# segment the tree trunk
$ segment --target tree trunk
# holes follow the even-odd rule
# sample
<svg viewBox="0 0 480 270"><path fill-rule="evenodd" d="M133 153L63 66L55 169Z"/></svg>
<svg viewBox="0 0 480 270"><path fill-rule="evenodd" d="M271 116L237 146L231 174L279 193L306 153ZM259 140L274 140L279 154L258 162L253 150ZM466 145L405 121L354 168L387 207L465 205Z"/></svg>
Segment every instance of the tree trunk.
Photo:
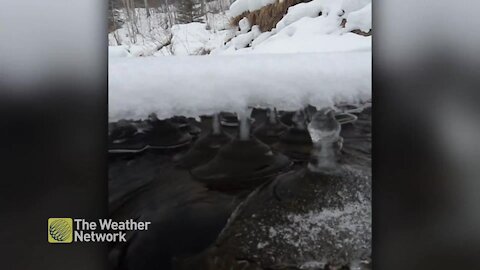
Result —
<svg viewBox="0 0 480 270"><path fill-rule="evenodd" d="M149 17L151 16L149 9L148 0L144 0L144 3L146 11L146 16Z"/></svg>

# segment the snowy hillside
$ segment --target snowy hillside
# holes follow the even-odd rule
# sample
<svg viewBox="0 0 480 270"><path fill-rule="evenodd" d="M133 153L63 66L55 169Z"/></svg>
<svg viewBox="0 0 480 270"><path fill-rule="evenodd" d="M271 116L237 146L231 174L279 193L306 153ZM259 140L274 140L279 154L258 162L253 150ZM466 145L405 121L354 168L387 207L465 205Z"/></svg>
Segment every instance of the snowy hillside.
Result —
<svg viewBox="0 0 480 270"><path fill-rule="evenodd" d="M170 26L167 22L172 14L160 12L151 12L151 16L147 18L145 9L135 8L135 22L127 22L120 28L109 34L109 44L113 47L120 46L132 56L198 55L211 54L276 53L326 52L365 50L371 50L371 0L315 0L308 2L301 2L288 7L286 13L270 31L261 31L261 27L255 24L255 20L262 20L263 12L274 12L276 7L285 3L272 0L236 0L225 13L206 13L205 23L195 22L184 24L177 24ZM230 22L236 16L239 20L238 26L233 26ZM120 19L126 20L126 12L119 12ZM118 52L118 48L110 48ZM110 54L116 56L120 54Z"/></svg>

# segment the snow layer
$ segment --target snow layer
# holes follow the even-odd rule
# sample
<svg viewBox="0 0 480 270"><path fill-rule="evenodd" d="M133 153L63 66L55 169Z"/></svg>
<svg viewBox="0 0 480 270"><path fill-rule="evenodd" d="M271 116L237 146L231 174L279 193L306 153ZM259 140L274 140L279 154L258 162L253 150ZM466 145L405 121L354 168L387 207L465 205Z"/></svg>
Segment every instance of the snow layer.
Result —
<svg viewBox="0 0 480 270"><path fill-rule="evenodd" d="M176 115L191 116L191 117L223 111L242 111L248 106L274 106L279 109L294 110L309 104L316 106L329 106L339 102L354 103L370 100L371 96L371 51L366 51L322 54L288 54L274 55L270 54L260 55L166 57L122 58L111 58L109 64L109 121L115 121L122 119L143 119L153 112L157 113L159 118L166 118Z"/></svg>

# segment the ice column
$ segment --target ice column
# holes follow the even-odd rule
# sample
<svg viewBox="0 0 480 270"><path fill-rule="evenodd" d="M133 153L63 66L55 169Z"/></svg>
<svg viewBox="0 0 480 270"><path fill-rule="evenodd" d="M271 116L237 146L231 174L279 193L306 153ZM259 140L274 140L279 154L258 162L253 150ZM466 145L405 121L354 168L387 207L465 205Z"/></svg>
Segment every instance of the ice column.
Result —
<svg viewBox="0 0 480 270"><path fill-rule="evenodd" d="M268 112L268 119L270 124L276 124L277 122L277 113L276 108L272 108L274 109L269 109Z"/></svg>
<svg viewBox="0 0 480 270"><path fill-rule="evenodd" d="M218 113L213 114L212 125L213 134L216 135L220 134L221 132L220 121L219 117L220 118Z"/></svg>
<svg viewBox="0 0 480 270"><path fill-rule="evenodd" d="M301 110L296 111L292 119L292 120L297 128L299 129L303 129L303 131L306 127L306 123L307 121L305 113L303 109Z"/></svg>
<svg viewBox="0 0 480 270"><path fill-rule="evenodd" d="M239 134L240 140L245 141L250 139L250 117L252 109L247 109L237 114L240 122L239 129Z"/></svg>

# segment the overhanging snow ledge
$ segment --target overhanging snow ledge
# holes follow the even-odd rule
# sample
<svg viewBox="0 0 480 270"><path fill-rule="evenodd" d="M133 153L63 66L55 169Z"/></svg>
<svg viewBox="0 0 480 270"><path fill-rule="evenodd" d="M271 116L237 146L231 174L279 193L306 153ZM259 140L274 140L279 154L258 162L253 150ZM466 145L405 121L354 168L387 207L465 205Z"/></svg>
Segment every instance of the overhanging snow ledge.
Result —
<svg viewBox="0 0 480 270"><path fill-rule="evenodd" d="M276 107L282 110L295 110L309 104L319 107L333 105L337 103L358 103L371 99L371 50L350 52L331 53L281 54L216 56L160 57L126 58L109 58L109 122L121 119L143 119L153 112L160 118L167 118L177 115L191 117L223 111L240 111L249 106Z"/></svg>

